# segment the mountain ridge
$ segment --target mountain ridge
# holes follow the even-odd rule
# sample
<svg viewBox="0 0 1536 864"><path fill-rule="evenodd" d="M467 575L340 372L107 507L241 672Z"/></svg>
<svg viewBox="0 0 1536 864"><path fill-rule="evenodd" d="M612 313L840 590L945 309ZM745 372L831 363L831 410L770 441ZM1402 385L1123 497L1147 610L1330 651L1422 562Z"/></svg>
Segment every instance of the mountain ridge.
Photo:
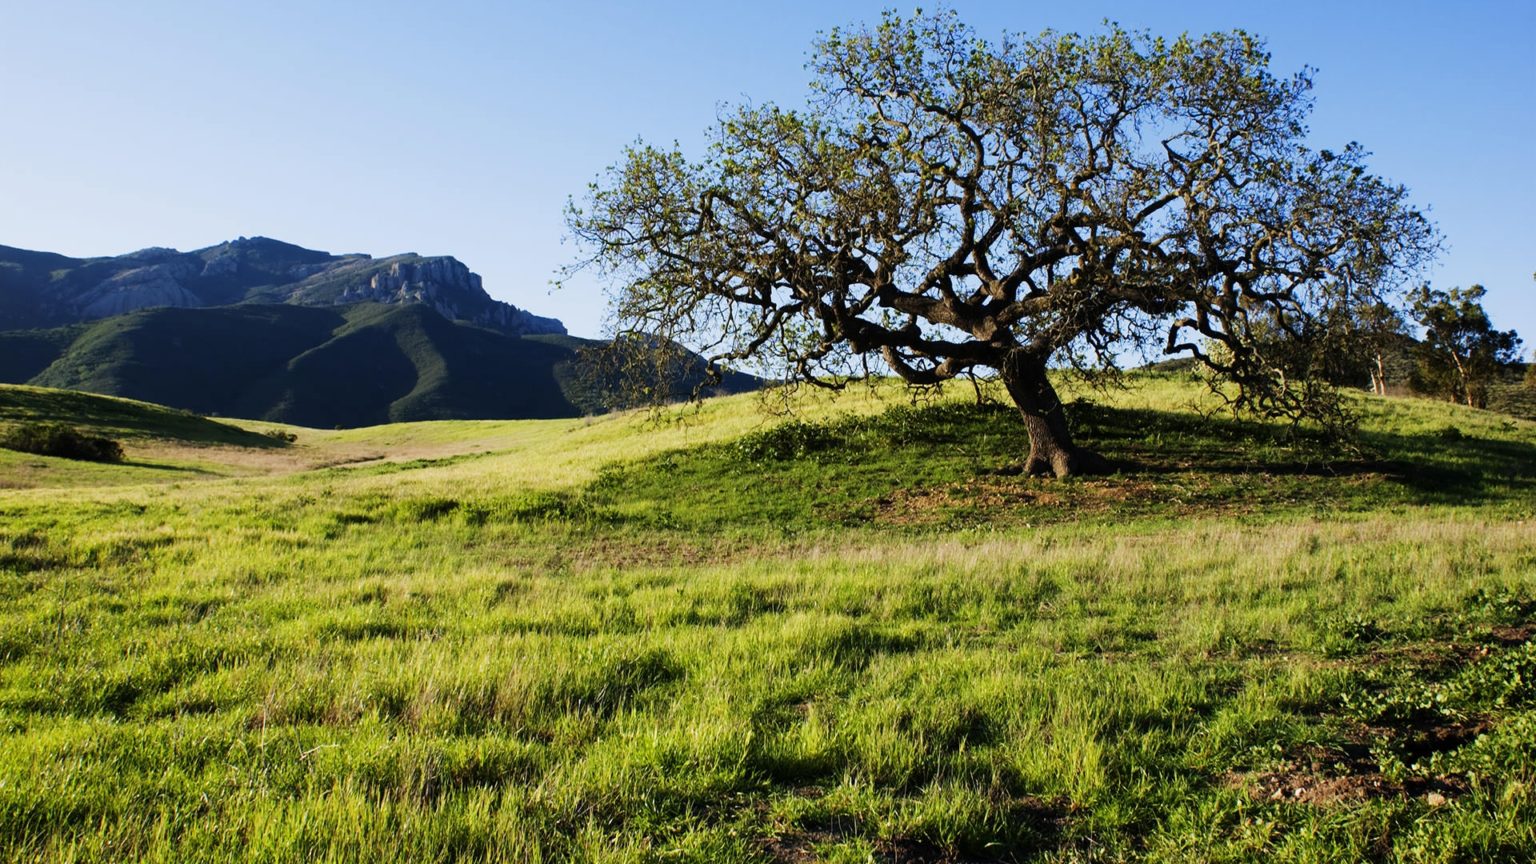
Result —
<svg viewBox="0 0 1536 864"><path fill-rule="evenodd" d="M361 253L336 255L260 236L239 238L188 252L153 246L123 255L83 258L0 245L0 330L29 330L78 324L154 307L201 308L245 304L277 304L323 307L365 302L428 306L450 321L461 321L512 335L566 334L566 327L557 319L535 315L514 305L492 298L485 290L480 276L452 256L428 256L406 253L377 258Z"/></svg>

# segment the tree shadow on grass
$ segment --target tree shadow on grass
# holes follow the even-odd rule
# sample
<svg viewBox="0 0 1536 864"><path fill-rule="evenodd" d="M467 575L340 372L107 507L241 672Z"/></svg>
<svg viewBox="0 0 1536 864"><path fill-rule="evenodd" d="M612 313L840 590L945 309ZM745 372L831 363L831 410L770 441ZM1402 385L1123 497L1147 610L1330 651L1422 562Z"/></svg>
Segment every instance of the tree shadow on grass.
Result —
<svg viewBox="0 0 1536 864"><path fill-rule="evenodd" d="M179 465L146 461L126 460L118 464L125 466L167 473L181 473L193 475L200 475L213 476L219 473L195 466Z"/></svg>
<svg viewBox="0 0 1536 864"><path fill-rule="evenodd" d="M259 448L278 448L287 446L287 441L187 412L155 405L76 391L10 386L0 386L0 422L25 423L57 423L89 429L112 436L174 439L193 443L230 445Z"/></svg>
<svg viewBox="0 0 1536 864"><path fill-rule="evenodd" d="M1065 803L1026 796L993 803L1001 813L990 828L965 824L956 835L942 841L923 833L878 837L857 816L833 811L817 812L816 803L823 791L815 786L797 790L800 797L811 799L811 813L758 842L764 856L777 864L799 864L823 860L824 850L862 839L868 845L858 844L869 860L885 864L981 864L1026 860L1046 851L1059 849L1065 841L1064 829L1070 817Z"/></svg>
<svg viewBox="0 0 1536 864"><path fill-rule="evenodd" d="M1369 427L1346 444L1285 424L1078 403L1070 411L1078 442L1101 453L1119 473L1063 481L1022 476L1027 438L1016 411L1009 406L943 403L922 407L899 406L879 415L807 423L794 420L727 442L671 452L609 468L581 496L596 511L672 526L774 525L787 529L880 523L936 528L959 524L998 524L1021 520L1174 515L1234 510L1271 513L1435 504L1472 505L1528 502L1536 497L1536 441L1433 432L1415 435Z"/></svg>
<svg viewBox="0 0 1536 864"><path fill-rule="evenodd" d="M1328 485L1342 481L1375 481L1398 489L1412 504L1480 504L1536 494L1536 442L1471 436L1452 429L1419 434L1366 429L1358 432L1353 442L1339 441L1283 424L1151 410L1078 405L1073 413L1080 433L1090 446L1098 446L1125 475L1201 474L1219 476L1313 478Z"/></svg>

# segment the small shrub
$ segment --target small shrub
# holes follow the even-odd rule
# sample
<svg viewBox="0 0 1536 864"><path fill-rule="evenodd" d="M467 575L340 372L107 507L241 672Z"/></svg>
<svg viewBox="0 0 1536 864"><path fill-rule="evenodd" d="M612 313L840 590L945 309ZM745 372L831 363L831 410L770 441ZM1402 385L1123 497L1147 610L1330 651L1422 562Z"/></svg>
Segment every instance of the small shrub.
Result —
<svg viewBox="0 0 1536 864"><path fill-rule="evenodd" d="M565 492L533 490L495 503L489 511L477 507L471 508L467 515L472 524L482 524L493 517L500 521L523 523L555 521L578 523L589 523L602 521L607 517L600 512L585 498Z"/></svg>
<svg viewBox="0 0 1536 864"><path fill-rule="evenodd" d="M297 434L292 432L281 429L271 429L264 433L268 437L283 443L294 443L297 439Z"/></svg>
<svg viewBox="0 0 1536 864"><path fill-rule="evenodd" d="M0 447L33 454L96 462L121 462L125 457L120 442L107 438L89 435L61 424L34 424L17 425L0 438Z"/></svg>
<svg viewBox="0 0 1536 864"><path fill-rule="evenodd" d="M1366 646L1382 641L1389 633L1375 620L1364 616L1353 614L1338 616L1329 621L1325 638L1326 652L1333 656L1349 656L1358 653Z"/></svg>
<svg viewBox="0 0 1536 864"><path fill-rule="evenodd" d="M1536 599L1528 591L1508 588L1495 589L1497 590L1480 589L1468 596L1466 605L1497 622L1508 624L1518 624L1536 616Z"/></svg>
<svg viewBox="0 0 1536 864"><path fill-rule="evenodd" d="M734 444L738 456L749 462L784 461L800 458L835 447L843 438L825 425L792 420L782 424L746 435Z"/></svg>
<svg viewBox="0 0 1536 864"><path fill-rule="evenodd" d="M1386 635L1386 631L1374 620L1360 615L1348 615L1340 619L1338 623L1338 631L1341 638L1352 643L1371 643L1379 641Z"/></svg>
<svg viewBox="0 0 1536 864"><path fill-rule="evenodd" d="M409 523L434 522L444 518L459 510L461 504L457 499L433 497L428 498L403 500L397 503L394 509L399 520Z"/></svg>
<svg viewBox="0 0 1536 864"><path fill-rule="evenodd" d="M1463 440L1466 436L1459 428L1453 425L1447 425L1435 431L1436 436L1441 440L1450 442Z"/></svg>

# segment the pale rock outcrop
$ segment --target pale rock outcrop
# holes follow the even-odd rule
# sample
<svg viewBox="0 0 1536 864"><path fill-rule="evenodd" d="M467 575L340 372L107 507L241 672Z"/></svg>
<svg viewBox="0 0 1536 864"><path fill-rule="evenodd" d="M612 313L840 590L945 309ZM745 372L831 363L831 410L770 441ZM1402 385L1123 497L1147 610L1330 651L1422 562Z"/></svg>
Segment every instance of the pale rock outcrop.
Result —
<svg viewBox="0 0 1536 864"><path fill-rule="evenodd" d="M101 318L149 307L165 306L182 307L195 307L203 305L199 297L184 287L182 280L198 271L194 265L178 256L167 261L121 272L105 280L78 298L80 313L87 318Z"/></svg>
<svg viewBox="0 0 1536 864"><path fill-rule="evenodd" d="M555 319L536 316L514 306L491 298L484 290L480 276L452 257L431 257L393 262L388 269L373 274L367 284L347 289L341 296L340 302L422 303L429 306L448 319L465 321L505 332L524 334L565 334L564 324Z"/></svg>

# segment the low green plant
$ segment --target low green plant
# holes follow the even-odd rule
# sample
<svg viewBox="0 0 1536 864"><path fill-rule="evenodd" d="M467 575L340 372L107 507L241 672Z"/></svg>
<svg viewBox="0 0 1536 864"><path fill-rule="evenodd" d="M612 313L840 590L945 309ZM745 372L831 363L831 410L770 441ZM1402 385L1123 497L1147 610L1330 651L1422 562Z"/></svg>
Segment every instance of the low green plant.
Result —
<svg viewBox="0 0 1536 864"><path fill-rule="evenodd" d="M746 435L731 445L731 449L745 461L755 463L772 461L779 462L800 459L833 449L839 442L838 430L828 425L795 420L790 421Z"/></svg>

